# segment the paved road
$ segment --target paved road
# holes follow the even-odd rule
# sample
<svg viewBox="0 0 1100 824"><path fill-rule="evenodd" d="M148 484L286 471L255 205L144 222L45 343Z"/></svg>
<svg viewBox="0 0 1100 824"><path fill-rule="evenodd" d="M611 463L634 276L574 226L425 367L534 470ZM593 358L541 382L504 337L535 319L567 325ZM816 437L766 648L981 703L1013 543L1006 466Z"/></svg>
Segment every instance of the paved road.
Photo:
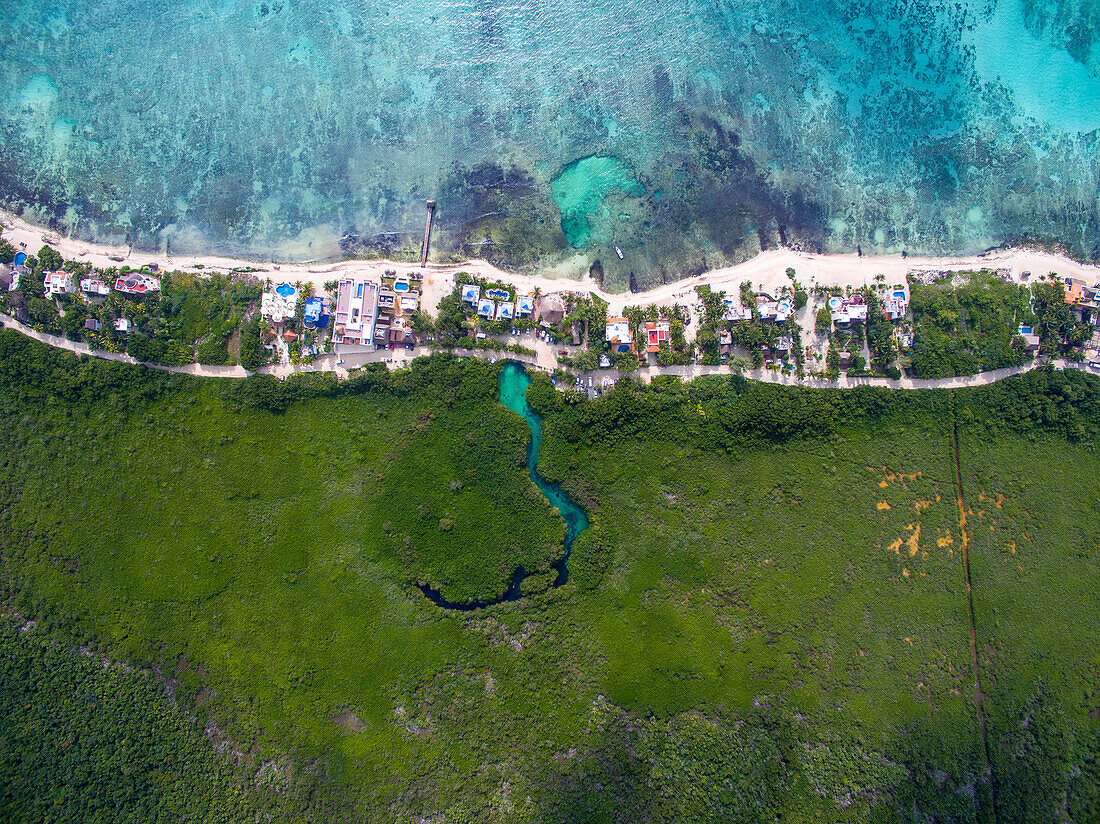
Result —
<svg viewBox="0 0 1100 824"><path fill-rule="evenodd" d="M799 380L793 373L787 374L762 368L743 372L745 377L754 380L779 384L831 388L850 388L863 385L882 386L898 389L944 389L986 385L1011 376L1022 374L1042 366L1047 361L1039 359L1023 365L980 373L976 375L939 379L926 379L904 378L893 380L883 377L859 377L842 374L834 381L810 377ZM665 374L677 375L688 381L703 375L731 374L730 367L693 365L662 368L658 367L649 367L638 370L638 376L647 381L658 375ZM1066 368L1066 362L1056 359L1053 364L1058 368ZM600 370L609 373L614 370Z"/></svg>
<svg viewBox="0 0 1100 824"><path fill-rule="evenodd" d="M809 377L800 380L794 375L763 369L745 371L745 378L770 383L828 388L850 388L862 385L882 386L898 389L947 389L985 385L1038 368L1046 363L1046 359L1037 359L1024 365L986 372L971 376L926 380L910 378L895 380L877 377L852 377L842 375L835 381ZM415 358L432 354L433 349L418 345L412 350L365 350L323 355L311 364L280 364L261 367L257 372L271 374L282 379L297 372L334 372L341 378L347 377L350 370L375 362L385 362L391 369L405 366ZM7 315L0 314L3 324L43 343L79 354L128 363L139 363L132 356L95 350L84 343L38 332ZM550 372L557 367L555 346L540 340L528 340L529 334L522 339L523 344L536 350L536 356L499 353L489 350L453 350L456 355L467 357L498 358L507 357ZM647 382L657 375L674 375L689 381L703 375L730 375L733 371L727 366L692 365L668 367L644 367L632 375ZM148 368L203 377L240 378L253 374L239 365L226 366L194 364L176 367L145 363ZM617 380L623 374L614 369L601 369L583 375L592 378L593 387ZM1086 367L1061 360L1052 360L1053 365L1058 369Z"/></svg>

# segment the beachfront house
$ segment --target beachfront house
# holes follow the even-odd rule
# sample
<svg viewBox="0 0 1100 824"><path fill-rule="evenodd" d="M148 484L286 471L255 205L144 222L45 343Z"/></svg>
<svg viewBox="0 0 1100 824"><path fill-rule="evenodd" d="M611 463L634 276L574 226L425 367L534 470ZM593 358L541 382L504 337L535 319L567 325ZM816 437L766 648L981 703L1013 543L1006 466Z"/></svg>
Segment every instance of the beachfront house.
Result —
<svg viewBox="0 0 1100 824"><path fill-rule="evenodd" d="M732 299L727 297L725 300L726 310L722 318L727 322L750 321L752 318L752 311L750 307L744 306Z"/></svg>
<svg viewBox="0 0 1100 824"><path fill-rule="evenodd" d="M893 288L891 295L884 300L884 312L891 321L896 321L902 319L907 313L909 304L908 289L907 285Z"/></svg>
<svg viewBox="0 0 1100 824"><path fill-rule="evenodd" d="M613 317L607 319L605 330L605 339L609 344L613 352L635 352L633 337L628 319L624 317Z"/></svg>
<svg viewBox="0 0 1100 824"><path fill-rule="evenodd" d="M71 294L74 290L74 281L71 274L59 271L46 273L43 282L46 297L51 297L64 294Z"/></svg>
<svg viewBox="0 0 1100 824"><path fill-rule="evenodd" d="M132 272L115 279L114 289L124 294L139 296L160 290L160 283L158 279L141 273Z"/></svg>
<svg viewBox="0 0 1100 824"><path fill-rule="evenodd" d="M85 278L80 281L80 290L85 293L92 296L104 297L108 295L110 290L109 286L103 281L97 278Z"/></svg>
<svg viewBox="0 0 1100 824"><path fill-rule="evenodd" d="M378 301L380 286L378 282L352 278L346 278L338 281L336 309L333 321L333 344L368 346L373 344L378 311Z"/></svg>
<svg viewBox="0 0 1100 824"><path fill-rule="evenodd" d="M1085 282L1071 278L1064 278L1064 302L1071 307L1077 316L1078 321L1082 321L1082 313L1080 308L1080 304L1083 297L1085 286Z"/></svg>
<svg viewBox="0 0 1100 824"><path fill-rule="evenodd" d="M654 322L646 322L644 328L646 335L647 353L655 353L660 350L661 344L669 342L670 338L670 321L662 319Z"/></svg>
<svg viewBox="0 0 1100 824"><path fill-rule="evenodd" d="M395 293L387 289L383 286L378 290L377 305L380 310L387 310L392 311L397 304L397 297Z"/></svg>
<svg viewBox="0 0 1100 824"><path fill-rule="evenodd" d="M461 286L461 297L462 301L472 306L476 306L480 299L480 287L475 284L466 284Z"/></svg>
<svg viewBox="0 0 1100 824"><path fill-rule="evenodd" d="M330 317L326 300L320 297L310 297L304 305L303 314L303 324L308 329L322 329L327 326Z"/></svg>
<svg viewBox="0 0 1100 824"><path fill-rule="evenodd" d="M477 314L479 317L491 320L495 317L496 310L496 306L495 302L487 298L484 298L479 301L477 309Z"/></svg>
<svg viewBox="0 0 1100 824"><path fill-rule="evenodd" d="M516 314L517 318L528 318L532 316L534 311L534 299L530 296L522 296L517 299L516 310Z"/></svg>
<svg viewBox="0 0 1100 824"><path fill-rule="evenodd" d="M764 293L756 295L757 310L762 320L774 323L781 323L787 320L793 312L793 303L790 298L775 299Z"/></svg>
<svg viewBox="0 0 1100 824"><path fill-rule="evenodd" d="M1065 301L1070 307L1079 322L1087 322L1100 327L1100 287L1090 286L1082 281L1070 278L1066 278L1065 283Z"/></svg>
<svg viewBox="0 0 1100 824"><path fill-rule="evenodd" d="M510 322L514 316L514 303L507 301L499 303L496 314L496 320L500 322Z"/></svg>
<svg viewBox="0 0 1100 824"><path fill-rule="evenodd" d="M865 321L867 317L867 306L862 295L856 294L847 299L837 296L829 297L828 304L833 324L846 325L854 321Z"/></svg>
<svg viewBox="0 0 1100 824"><path fill-rule="evenodd" d="M337 282L336 303L331 317L333 328L332 339L334 344L357 345L361 346L370 345L373 341L374 326L377 316L377 298L380 287L378 283L364 279L344 278Z"/></svg>

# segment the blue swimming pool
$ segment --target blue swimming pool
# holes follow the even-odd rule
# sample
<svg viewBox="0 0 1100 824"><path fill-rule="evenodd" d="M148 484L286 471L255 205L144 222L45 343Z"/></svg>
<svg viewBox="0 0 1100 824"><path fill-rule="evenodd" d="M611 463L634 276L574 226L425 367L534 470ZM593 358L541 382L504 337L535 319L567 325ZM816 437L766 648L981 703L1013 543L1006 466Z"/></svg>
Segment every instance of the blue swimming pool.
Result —
<svg viewBox="0 0 1100 824"><path fill-rule="evenodd" d="M287 283L281 283L276 287L275 291L284 298L292 296L296 291L294 287Z"/></svg>
<svg viewBox="0 0 1100 824"><path fill-rule="evenodd" d="M27 256L25 252L17 252L14 257L13 262L15 266L23 265L25 263Z"/></svg>
<svg viewBox="0 0 1100 824"><path fill-rule="evenodd" d="M395 281L393 288L394 292L405 292L409 291L409 284L404 281Z"/></svg>

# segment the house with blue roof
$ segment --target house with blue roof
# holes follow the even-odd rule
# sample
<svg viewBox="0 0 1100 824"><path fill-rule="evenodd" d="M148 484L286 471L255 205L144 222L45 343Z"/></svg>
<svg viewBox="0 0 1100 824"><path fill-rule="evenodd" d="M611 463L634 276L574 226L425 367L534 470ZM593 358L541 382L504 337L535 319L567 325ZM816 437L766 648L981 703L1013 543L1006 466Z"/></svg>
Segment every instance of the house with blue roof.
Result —
<svg viewBox="0 0 1100 824"><path fill-rule="evenodd" d="M321 297L312 297L305 302L303 313L303 320L305 327L309 329L324 328L328 325L329 315L326 311L325 302Z"/></svg>

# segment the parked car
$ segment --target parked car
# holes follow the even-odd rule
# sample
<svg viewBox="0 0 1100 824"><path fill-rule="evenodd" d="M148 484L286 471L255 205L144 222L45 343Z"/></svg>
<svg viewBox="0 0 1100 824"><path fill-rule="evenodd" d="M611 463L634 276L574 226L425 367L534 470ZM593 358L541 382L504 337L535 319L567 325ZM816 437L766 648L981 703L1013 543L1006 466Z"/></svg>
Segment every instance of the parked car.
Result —
<svg viewBox="0 0 1100 824"><path fill-rule="evenodd" d="M561 356L566 356L568 355L568 351L563 349L558 351L558 355Z"/></svg>

